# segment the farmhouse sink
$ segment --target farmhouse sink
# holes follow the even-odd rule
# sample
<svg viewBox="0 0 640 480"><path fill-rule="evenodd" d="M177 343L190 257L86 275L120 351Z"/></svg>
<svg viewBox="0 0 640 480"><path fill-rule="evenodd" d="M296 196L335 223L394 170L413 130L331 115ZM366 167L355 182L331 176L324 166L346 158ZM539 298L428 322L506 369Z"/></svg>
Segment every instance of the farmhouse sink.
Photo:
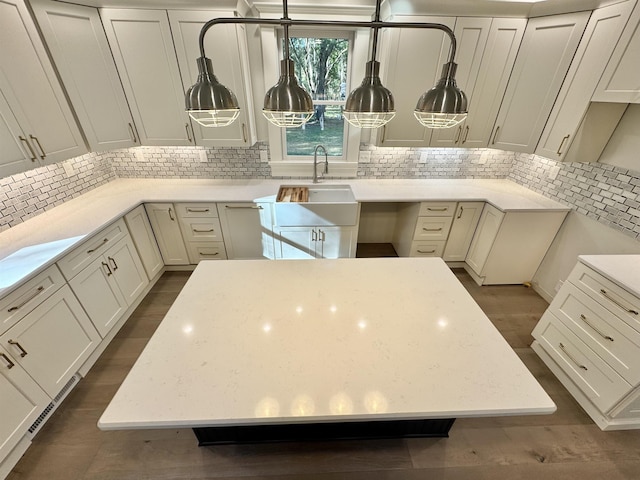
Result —
<svg viewBox="0 0 640 480"><path fill-rule="evenodd" d="M277 199L274 205L275 223L280 226L310 226L357 225L358 204L349 185L323 185L302 186L286 185L281 186Z"/></svg>

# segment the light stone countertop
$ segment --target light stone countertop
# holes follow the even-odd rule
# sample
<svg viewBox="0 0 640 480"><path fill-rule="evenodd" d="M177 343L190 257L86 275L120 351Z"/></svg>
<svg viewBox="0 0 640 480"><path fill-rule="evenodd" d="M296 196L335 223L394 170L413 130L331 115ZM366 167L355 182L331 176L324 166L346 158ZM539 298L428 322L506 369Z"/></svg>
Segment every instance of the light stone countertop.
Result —
<svg viewBox="0 0 640 480"><path fill-rule="evenodd" d="M372 259L303 260L220 262L200 262L97 424L102 429L159 428L391 419L449 418L554 413L556 406L441 258L380 258ZM274 289L274 278L282 287Z"/></svg>
<svg viewBox="0 0 640 480"><path fill-rule="evenodd" d="M280 185L312 185L309 180L213 180L119 179L106 184L0 233L0 296L15 288L32 275L41 271L83 241L143 202L247 202L252 201L273 202ZM485 201L504 211L570 210L570 208L536 193L509 180L470 179L384 180L327 180L321 184L349 184L358 202L473 201Z"/></svg>
<svg viewBox="0 0 640 480"><path fill-rule="evenodd" d="M581 262L587 265L624 289L640 298L640 255L626 254L612 255L582 255L578 257Z"/></svg>

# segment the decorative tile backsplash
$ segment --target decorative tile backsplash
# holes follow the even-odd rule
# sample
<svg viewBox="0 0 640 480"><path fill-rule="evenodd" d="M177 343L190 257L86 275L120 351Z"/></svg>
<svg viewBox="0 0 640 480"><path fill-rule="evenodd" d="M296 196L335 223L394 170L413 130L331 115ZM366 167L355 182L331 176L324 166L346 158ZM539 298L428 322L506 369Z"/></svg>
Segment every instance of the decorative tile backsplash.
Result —
<svg viewBox="0 0 640 480"><path fill-rule="evenodd" d="M363 178L508 178L528 188L567 205L579 212L635 238L640 238L640 172L597 163L562 163L536 156L489 149L441 149L391 148L362 145L360 150L370 152L370 160L359 163L357 177ZM250 148L144 147L83 155L63 163L40 168L0 180L0 232L42 212L116 178L193 178L248 179L272 178L268 162L260 162L260 151L269 151L266 144L260 143Z"/></svg>

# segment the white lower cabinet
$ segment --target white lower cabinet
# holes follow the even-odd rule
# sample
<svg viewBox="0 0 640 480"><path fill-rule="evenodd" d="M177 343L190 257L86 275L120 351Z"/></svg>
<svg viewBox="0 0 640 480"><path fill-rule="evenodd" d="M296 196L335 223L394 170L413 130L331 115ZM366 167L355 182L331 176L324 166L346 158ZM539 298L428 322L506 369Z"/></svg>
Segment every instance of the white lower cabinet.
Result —
<svg viewBox="0 0 640 480"><path fill-rule="evenodd" d="M640 428L640 324L638 317L640 298L614 283L615 279L608 278L579 261L532 333L535 340L532 347L597 424L604 430Z"/></svg>
<svg viewBox="0 0 640 480"><path fill-rule="evenodd" d="M216 204L212 203L183 203L175 205L181 232L187 251L190 264L196 264L203 260L222 260L227 258L224 241Z"/></svg>
<svg viewBox="0 0 640 480"><path fill-rule="evenodd" d="M457 261L461 262L465 261L466 257L484 207L484 202L459 202L452 222L451 227L444 251L442 256L444 261Z"/></svg>
<svg viewBox="0 0 640 480"><path fill-rule="evenodd" d="M52 398L57 395L98 345L101 339L87 315L69 287L65 285L32 311L0 337L0 344L11 356L38 384Z"/></svg>
<svg viewBox="0 0 640 480"><path fill-rule="evenodd" d="M219 217L225 244L228 259L255 259L270 258L270 249L264 247L270 243L271 220L268 215L269 208L253 203L218 203L218 209Z"/></svg>
<svg viewBox="0 0 640 480"><path fill-rule="evenodd" d="M274 256L278 259L298 259L355 257L357 234L357 228L348 226L296 227L278 227L273 227L276 247Z"/></svg>
<svg viewBox="0 0 640 480"><path fill-rule="evenodd" d="M165 265L189 265L189 258L179 225L175 208L174 203L146 203L145 208Z"/></svg>
<svg viewBox="0 0 640 480"><path fill-rule="evenodd" d="M140 205L130 212L124 217L127 226L141 261L149 279L153 279L157 275L163 270L164 266L163 260L150 223L143 205Z"/></svg>
<svg viewBox="0 0 640 480"><path fill-rule="evenodd" d="M456 210L456 202L423 202L421 203L410 203L399 208L392 244L399 256L431 256L442 257L453 220L453 215Z"/></svg>

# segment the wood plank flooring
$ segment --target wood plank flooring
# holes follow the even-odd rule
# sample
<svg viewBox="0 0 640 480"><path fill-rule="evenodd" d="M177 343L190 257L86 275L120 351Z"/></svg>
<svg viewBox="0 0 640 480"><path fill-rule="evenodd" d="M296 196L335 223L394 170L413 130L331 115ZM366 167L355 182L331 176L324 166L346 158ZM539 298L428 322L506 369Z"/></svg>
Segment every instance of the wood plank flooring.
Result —
<svg viewBox="0 0 640 480"><path fill-rule="evenodd" d="M98 418L189 276L187 272L169 272L164 274L86 377L78 385L37 435L31 447L9 476L10 480L36 479L41 480L215 479L276 480L418 480L549 479L612 480L640 478L640 431L601 432L529 347L531 331L548 305L533 290L520 286L478 287L463 270L455 269L456 275L557 404L558 410L554 415L464 419L456 421L447 439L413 439L295 443L260 445L198 447L190 429L101 432L96 426Z"/></svg>

